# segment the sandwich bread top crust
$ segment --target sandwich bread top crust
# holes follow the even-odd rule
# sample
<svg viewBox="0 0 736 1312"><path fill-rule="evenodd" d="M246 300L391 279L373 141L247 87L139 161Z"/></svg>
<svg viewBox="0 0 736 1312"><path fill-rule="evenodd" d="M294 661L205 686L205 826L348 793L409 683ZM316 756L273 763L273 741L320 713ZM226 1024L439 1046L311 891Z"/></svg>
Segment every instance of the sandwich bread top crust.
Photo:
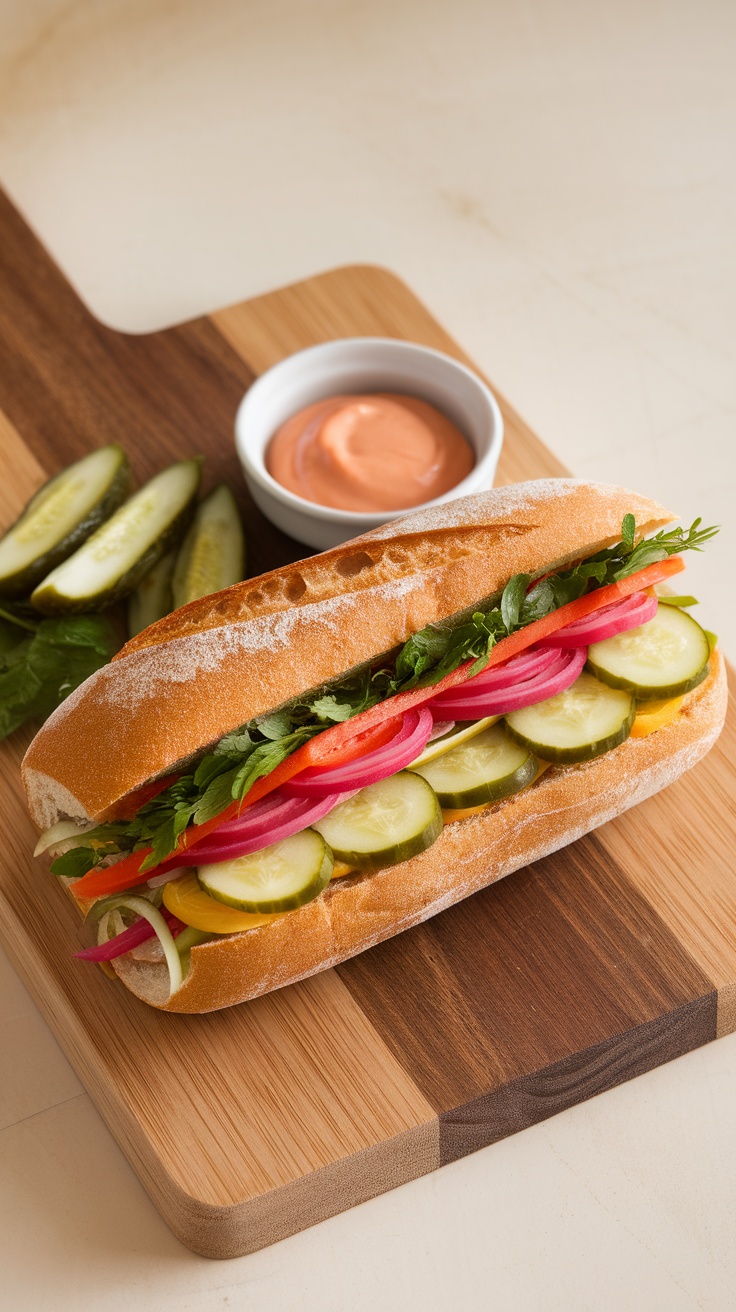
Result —
<svg viewBox="0 0 736 1312"><path fill-rule="evenodd" d="M338 548L247 581L181 608L130 641L112 662L92 676L53 713L31 743L22 766L30 813L42 829L64 816L101 819L114 816L116 805L129 793L199 753L242 724L402 644L413 633L500 592L513 574L562 566L618 542L624 513L634 513L640 534L651 533L675 517L656 503L620 487L568 479L525 482L452 502L391 522Z"/></svg>

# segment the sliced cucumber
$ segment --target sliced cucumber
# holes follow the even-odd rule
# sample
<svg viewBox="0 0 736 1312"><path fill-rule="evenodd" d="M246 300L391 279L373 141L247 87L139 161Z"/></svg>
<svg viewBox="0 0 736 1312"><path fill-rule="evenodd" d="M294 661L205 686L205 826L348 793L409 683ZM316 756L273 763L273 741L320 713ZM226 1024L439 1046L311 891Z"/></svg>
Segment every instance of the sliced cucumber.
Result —
<svg viewBox="0 0 736 1312"><path fill-rule="evenodd" d="M707 675L710 650L707 634L693 618L682 610L671 606L659 606L656 615L646 624L590 646L588 650L588 664L593 673L606 684L633 692L637 699L645 701L667 699L682 695L698 685Z"/></svg>
<svg viewBox="0 0 736 1312"><path fill-rule="evenodd" d="M174 463L151 480L135 494L71 556L48 575L33 592L31 600L36 608L46 614L73 613L98 609L111 604L132 591L147 572L180 538L191 516L200 478L200 460L194 459Z"/></svg>
<svg viewBox="0 0 736 1312"><path fill-rule="evenodd" d="M127 614L129 637L133 637L174 609L171 581L177 556L176 551L170 551L159 560L140 582L128 599Z"/></svg>
<svg viewBox="0 0 736 1312"><path fill-rule="evenodd" d="M463 809L497 801L527 786L537 775L537 762L527 749L511 739L499 725L494 725L465 740L440 757L426 764L410 767L427 780L435 792L442 808Z"/></svg>
<svg viewBox="0 0 736 1312"><path fill-rule="evenodd" d="M489 716L476 721L457 722L445 735L430 742L419 756L408 768L415 770L424 765L453 750L461 743L476 736L498 721L499 716Z"/></svg>
<svg viewBox="0 0 736 1312"><path fill-rule="evenodd" d="M568 689L544 701L509 714L506 718L506 727L513 738L543 760L563 764L589 760L616 747L629 736L636 712L636 701L630 693L607 686L584 671Z"/></svg>
<svg viewBox="0 0 736 1312"><path fill-rule="evenodd" d="M340 804L314 826L330 845L336 859L358 869L382 868L404 861L429 847L441 833L443 822L438 800L430 785L416 773L400 772L377 783L365 787L353 797Z"/></svg>
<svg viewBox="0 0 736 1312"><path fill-rule="evenodd" d="M313 829L306 829L260 851L228 861L198 867L198 878L201 888L214 899L245 912L271 914L293 910L317 897L330 881L333 865L332 852L322 836Z"/></svg>
<svg viewBox="0 0 736 1312"><path fill-rule="evenodd" d="M34 495L19 518L0 541L0 596L15 598L28 595L47 574L76 550L120 505L128 494L131 478L128 457L120 446L114 444L102 448L79 460L51 479Z"/></svg>
<svg viewBox="0 0 736 1312"><path fill-rule="evenodd" d="M245 542L240 514L233 494L226 485L222 484L214 488L200 503L179 552L173 577L173 601L176 608L202 597L221 590L243 579L245 572Z"/></svg>

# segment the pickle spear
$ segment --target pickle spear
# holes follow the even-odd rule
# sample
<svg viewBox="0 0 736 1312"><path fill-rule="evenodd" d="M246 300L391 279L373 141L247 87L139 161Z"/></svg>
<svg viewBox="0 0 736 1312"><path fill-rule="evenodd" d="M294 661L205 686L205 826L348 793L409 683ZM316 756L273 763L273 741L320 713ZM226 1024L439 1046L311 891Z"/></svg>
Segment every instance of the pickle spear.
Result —
<svg viewBox="0 0 736 1312"><path fill-rule="evenodd" d="M83 458L46 482L32 498L18 519L0 541L0 596L10 598L26 597L48 573L73 553L121 504L129 493L131 478L128 457L120 446L112 443Z"/></svg>
<svg viewBox="0 0 736 1312"><path fill-rule="evenodd" d="M44 578L31 596L32 605L45 614L65 614L96 610L110 605L131 592L159 559L178 542L192 515L200 478L200 459L190 459L173 464L152 479L137 492L72 555Z"/></svg>
<svg viewBox="0 0 736 1312"><path fill-rule="evenodd" d="M177 555L176 550L172 550L162 557L142 579L128 599L127 612L129 638L133 637L174 609L171 582Z"/></svg>
<svg viewBox="0 0 736 1312"><path fill-rule="evenodd" d="M197 599L219 591L242 580L245 573L245 542L241 519L233 494L225 484L219 484L205 497L198 507L178 554L172 582L173 604L176 609Z"/></svg>

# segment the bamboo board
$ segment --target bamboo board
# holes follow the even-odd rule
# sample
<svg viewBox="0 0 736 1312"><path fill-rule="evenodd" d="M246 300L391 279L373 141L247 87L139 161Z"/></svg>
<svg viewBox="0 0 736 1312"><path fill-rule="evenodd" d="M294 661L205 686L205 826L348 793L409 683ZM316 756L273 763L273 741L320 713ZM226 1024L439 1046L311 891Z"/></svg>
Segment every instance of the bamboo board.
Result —
<svg viewBox="0 0 736 1312"><path fill-rule="evenodd" d="M10 953L117 1140L172 1229L186 1245L211 1257L235 1256L259 1248L516 1131L736 1028L735 725L733 703L725 733L706 761L668 790L601 830L343 966L250 1004L202 1018L158 1014L70 957L80 933L75 913L61 889L29 858L35 837L20 796L18 764L26 742L21 732L0 749L3 801L0 867L0 925ZM301 556L304 550L271 527L247 499L232 446L232 420L242 393L258 373L295 349L337 336L379 334L420 341L464 357L404 284L383 269L344 268L167 331L132 338L106 328L90 315L6 198L0 192L0 518L6 525L43 478L102 442L124 442L141 480L172 458L203 451L210 476L239 488L249 531L251 574ZM565 472L503 400L506 440L499 471L501 482Z"/></svg>

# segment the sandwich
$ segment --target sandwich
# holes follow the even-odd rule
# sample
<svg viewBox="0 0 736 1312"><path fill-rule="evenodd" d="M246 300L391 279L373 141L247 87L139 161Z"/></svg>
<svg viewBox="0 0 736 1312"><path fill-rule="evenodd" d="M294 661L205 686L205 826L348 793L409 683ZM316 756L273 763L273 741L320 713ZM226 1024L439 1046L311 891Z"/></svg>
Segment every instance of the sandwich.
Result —
<svg viewBox="0 0 736 1312"><path fill-rule="evenodd" d="M90 677L47 720L24 756L23 775L30 813L42 832L36 851L54 857L51 871L64 881L98 939L76 955L100 964L145 1003L171 1012L201 1013L240 1003L342 962L581 836L659 790L700 760L718 737L726 712L726 670L715 638L688 613L696 599L671 593L686 550L700 550L715 529L669 527L674 517L659 504L619 487L558 478L510 486L414 513L331 550L193 602L136 635L110 663Z"/></svg>

